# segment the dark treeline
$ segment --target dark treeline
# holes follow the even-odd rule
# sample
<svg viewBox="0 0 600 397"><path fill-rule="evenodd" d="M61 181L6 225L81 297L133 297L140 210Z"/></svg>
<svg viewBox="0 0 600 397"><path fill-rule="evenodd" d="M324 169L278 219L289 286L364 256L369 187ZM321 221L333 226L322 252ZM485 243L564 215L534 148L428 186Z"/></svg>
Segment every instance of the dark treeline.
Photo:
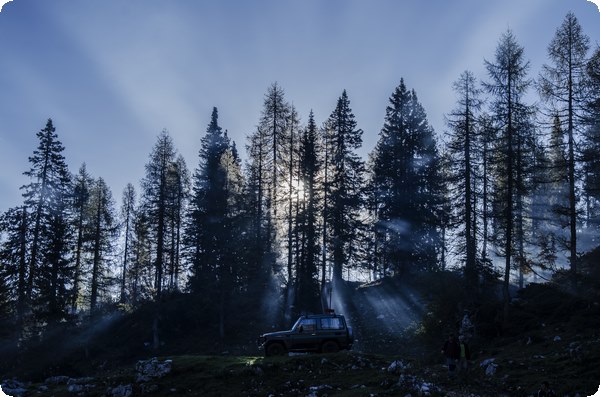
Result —
<svg viewBox="0 0 600 397"><path fill-rule="evenodd" d="M476 300L485 279L502 279L505 303L510 300L509 283L523 285L527 277L547 277L565 266L576 286L580 254L598 245L600 206L600 47L593 48L573 14L569 13L548 46L548 60L537 77L532 74L522 46L510 30L499 37L494 58L484 62L488 73L479 79L468 70L455 81L456 106L447 115L447 133L435 135L415 91L401 80L390 96L378 142L366 162L358 154L363 134L353 113L349 95L343 91L329 117L319 125L311 111L305 124L278 84L268 87L256 129L248 138L244 163L235 144L219 123L218 112L214 107L193 171L178 152L167 130L161 131L150 154L139 189L129 183L118 203L103 179L89 174L84 163L76 174L69 172L52 119L37 134L39 144L30 158L29 183L22 187L23 205L6 210L0 217L0 314L4 324L1 338L19 345L43 339L46 332L65 325L86 324L112 311L133 310L147 303L161 304L169 295L186 295L193 311L217 326L221 339L231 331L232 318L248 313L269 313L272 324L302 312L318 312L326 305L325 292L330 286L356 278L372 280L424 271L461 269L471 298ZM155 315L155 346L160 343Z"/></svg>

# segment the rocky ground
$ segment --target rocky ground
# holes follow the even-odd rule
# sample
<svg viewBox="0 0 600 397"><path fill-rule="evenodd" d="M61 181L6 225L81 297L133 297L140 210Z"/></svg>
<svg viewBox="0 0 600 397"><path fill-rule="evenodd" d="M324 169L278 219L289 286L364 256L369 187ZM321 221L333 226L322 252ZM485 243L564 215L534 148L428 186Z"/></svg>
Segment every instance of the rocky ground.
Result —
<svg viewBox="0 0 600 397"><path fill-rule="evenodd" d="M577 296L565 292L555 285L532 285L519 292L511 304L510 321L496 336L490 311L482 307L474 319L476 331L471 344L472 358L469 370L450 380L440 351L447 325L438 327L440 334L423 332L414 324L427 324L427 312L433 306L426 306L416 292L405 289L406 297L402 301L394 300L396 285L369 286L346 298L345 313L356 329L357 342L352 351L333 354L303 354L265 359L249 336L255 335L255 330L242 338L240 343L218 350L208 350L208 344L200 346L191 340L180 340L176 347L165 346L162 352L147 351L130 358L117 357L113 351L61 367L45 368L45 375L31 375L28 379L17 370L0 376L3 392L12 396L68 397L90 396L120 397L143 396L300 396L304 397L349 396L534 396L543 381L548 381L559 396L592 396L600 389L600 298L595 292ZM454 320L450 318L444 321L453 326ZM406 332L396 332L400 327Z"/></svg>
<svg viewBox="0 0 600 397"><path fill-rule="evenodd" d="M3 380L4 393L14 396L101 396L112 397L151 396L318 396L533 396L542 380L548 380L559 396L592 396L600 387L600 333L589 330L580 334L572 334L560 329L543 329L534 336L496 344L477 350L470 369L453 379L449 379L441 359L436 364L406 357L366 354L352 351L326 355L304 354L273 358L257 356L177 356L139 361L135 363L112 368L108 365L85 377L52 376L41 382L27 383L14 379Z"/></svg>

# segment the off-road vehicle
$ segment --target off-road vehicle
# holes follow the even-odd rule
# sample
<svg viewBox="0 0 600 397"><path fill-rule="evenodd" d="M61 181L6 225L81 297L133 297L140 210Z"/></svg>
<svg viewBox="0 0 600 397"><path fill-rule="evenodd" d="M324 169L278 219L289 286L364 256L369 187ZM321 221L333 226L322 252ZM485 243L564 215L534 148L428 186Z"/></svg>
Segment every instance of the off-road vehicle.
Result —
<svg viewBox="0 0 600 397"><path fill-rule="evenodd" d="M298 318L291 330L266 333L260 336L258 340L259 347L264 350L266 356L286 355L289 352L311 352L334 353L344 349L350 349L354 341L352 330L347 324L344 316L333 313L324 313L326 314L305 315Z"/></svg>

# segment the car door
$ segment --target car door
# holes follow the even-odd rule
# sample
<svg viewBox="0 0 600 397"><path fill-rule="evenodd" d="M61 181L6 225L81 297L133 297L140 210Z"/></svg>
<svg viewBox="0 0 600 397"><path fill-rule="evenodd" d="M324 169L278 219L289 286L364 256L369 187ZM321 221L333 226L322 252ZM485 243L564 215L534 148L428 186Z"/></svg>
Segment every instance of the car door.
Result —
<svg viewBox="0 0 600 397"><path fill-rule="evenodd" d="M294 333L291 338L290 350L314 350L315 341L316 335L317 323L316 319L312 318L304 318L296 324L296 326L294 329Z"/></svg>

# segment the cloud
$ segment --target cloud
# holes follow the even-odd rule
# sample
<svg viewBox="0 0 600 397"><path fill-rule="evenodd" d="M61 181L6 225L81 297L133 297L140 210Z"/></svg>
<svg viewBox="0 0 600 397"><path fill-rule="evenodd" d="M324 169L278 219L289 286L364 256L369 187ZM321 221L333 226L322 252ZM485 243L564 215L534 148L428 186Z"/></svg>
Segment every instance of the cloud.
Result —
<svg viewBox="0 0 600 397"><path fill-rule="evenodd" d="M6 4L12 1L13 0L0 0L0 12L1 12L5 4Z"/></svg>

